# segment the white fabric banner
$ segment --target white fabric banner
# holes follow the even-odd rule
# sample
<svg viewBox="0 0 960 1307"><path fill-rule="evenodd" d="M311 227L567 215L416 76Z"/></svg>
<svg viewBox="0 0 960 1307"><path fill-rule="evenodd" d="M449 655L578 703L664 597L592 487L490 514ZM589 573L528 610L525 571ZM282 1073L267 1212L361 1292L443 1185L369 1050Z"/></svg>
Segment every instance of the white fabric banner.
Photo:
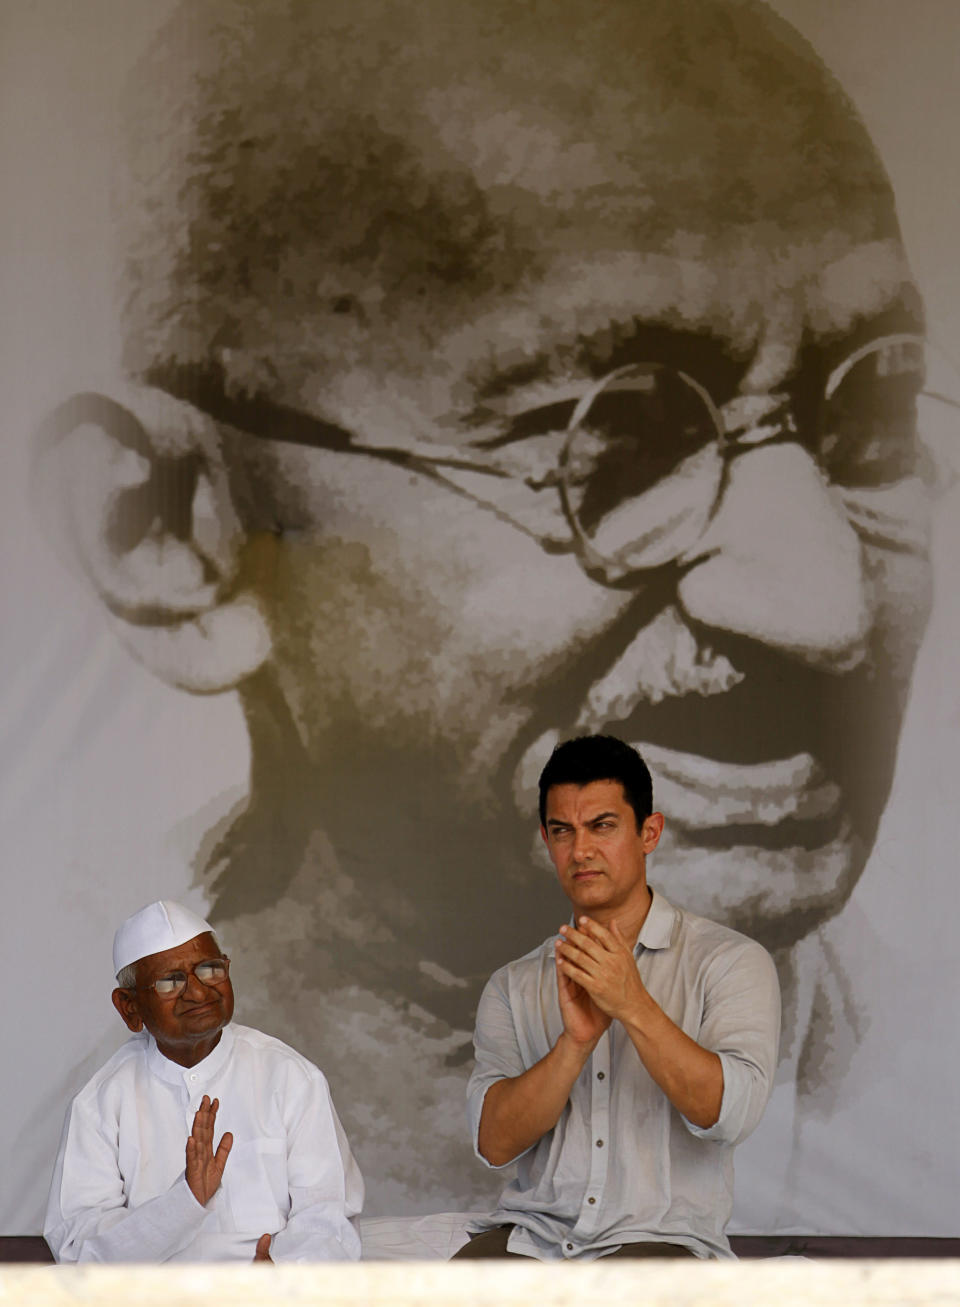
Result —
<svg viewBox="0 0 960 1307"><path fill-rule="evenodd" d="M956 52L960 11L952 0L781 0L768 10L730 0L587 6L432 0L292 6L224 0L8 0L0 17L4 396L0 846L4 851L5 1073L0 1224L7 1234L37 1233L67 1100L125 1036L110 1002L112 931L151 898L177 898L213 920L232 959L240 1019L287 1040L322 1066L366 1180L370 1215L482 1208L496 1192L468 1143L464 1101L474 1006L486 976L557 929L566 909L538 846L535 780L556 739L592 729L620 734L648 758L668 832L649 875L670 899L757 936L776 956L786 1004L781 1074L765 1120L737 1156L737 1231L956 1236L959 954L953 943L960 748L959 296Z"/></svg>

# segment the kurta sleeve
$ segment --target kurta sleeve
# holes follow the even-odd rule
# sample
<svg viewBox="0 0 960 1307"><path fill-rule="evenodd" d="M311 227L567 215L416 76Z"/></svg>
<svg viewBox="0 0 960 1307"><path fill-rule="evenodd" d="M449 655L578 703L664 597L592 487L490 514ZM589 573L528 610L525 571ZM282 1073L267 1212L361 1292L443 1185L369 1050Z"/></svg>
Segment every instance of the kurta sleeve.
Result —
<svg viewBox="0 0 960 1307"><path fill-rule="evenodd" d="M44 1225L45 1238L57 1262L163 1262L176 1255L195 1237L206 1211L195 1199L182 1174L165 1192L132 1210L128 1208L117 1153L117 1122L103 1119L95 1099L78 1096L68 1110L53 1177Z"/></svg>
<svg viewBox="0 0 960 1307"><path fill-rule="evenodd" d="M291 1070L287 1091L287 1167L291 1206L285 1225L272 1239L270 1254L275 1261L358 1260L362 1248L355 1220L362 1210L364 1189L362 1177L334 1107L324 1075L311 1065Z"/></svg>

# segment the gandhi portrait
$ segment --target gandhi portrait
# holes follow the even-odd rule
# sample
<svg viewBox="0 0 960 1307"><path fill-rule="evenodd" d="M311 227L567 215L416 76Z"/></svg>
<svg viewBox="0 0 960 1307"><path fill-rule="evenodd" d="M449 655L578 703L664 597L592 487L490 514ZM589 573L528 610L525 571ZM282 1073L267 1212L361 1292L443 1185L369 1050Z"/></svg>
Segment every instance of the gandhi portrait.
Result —
<svg viewBox="0 0 960 1307"><path fill-rule="evenodd" d="M636 745L650 765L667 832L649 874L674 902L750 934L775 953L785 994L785 1038L802 1097L825 1082L815 997L800 1011L795 949L843 909L869 855L890 788L906 694L929 607L929 467L915 417L927 370L923 307L908 267L887 175L856 112L808 44L762 4L717 0L322 0L206 0L177 9L131 77L117 215L125 255L116 280L126 357L116 384L70 397L49 417L40 440L75 551L125 644L160 678L197 694L237 688L253 754L248 799L210 830L196 857L212 920L244 973L242 1019L291 1042L325 1067L376 1210L421 1210L483 1201L485 1179L471 1158L462 1108L475 1003L487 975L567 917L536 844L536 778L557 739L608 730Z"/></svg>

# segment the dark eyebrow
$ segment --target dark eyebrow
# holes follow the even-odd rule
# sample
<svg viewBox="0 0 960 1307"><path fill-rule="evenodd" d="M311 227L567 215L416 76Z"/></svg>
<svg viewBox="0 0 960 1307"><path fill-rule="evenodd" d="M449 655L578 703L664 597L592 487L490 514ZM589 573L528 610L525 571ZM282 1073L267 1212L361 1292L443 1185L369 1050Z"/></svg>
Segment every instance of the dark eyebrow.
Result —
<svg viewBox="0 0 960 1307"><path fill-rule="evenodd" d="M618 819L618 814L613 811L605 811L590 818L583 824L591 826L601 821L611 819ZM561 819L548 817L546 821L546 827L570 827L573 823L561 820Z"/></svg>

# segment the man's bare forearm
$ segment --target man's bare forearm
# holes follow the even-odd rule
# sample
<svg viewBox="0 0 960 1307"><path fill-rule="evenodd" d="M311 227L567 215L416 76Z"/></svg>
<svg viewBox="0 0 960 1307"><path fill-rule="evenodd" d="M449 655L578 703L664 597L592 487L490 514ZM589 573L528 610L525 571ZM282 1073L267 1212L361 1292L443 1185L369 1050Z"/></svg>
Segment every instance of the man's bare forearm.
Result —
<svg viewBox="0 0 960 1307"><path fill-rule="evenodd" d="M590 1056L597 1041L576 1044L565 1031L549 1053L521 1075L494 1082L486 1092L478 1133L478 1147L482 1156L494 1166L502 1166L528 1149L555 1126L568 1100L573 1085Z"/></svg>
<svg viewBox="0 0 960 1307"><path fill-rule="evenodd" d="M680 1029L648 994L644 1000L622 1018L622 1022L647 1071L677 1110L691 1123L701 1128L709 1128L719 1120L723 1093L723 1072L718 1054L704 1048Z"/></svg>

